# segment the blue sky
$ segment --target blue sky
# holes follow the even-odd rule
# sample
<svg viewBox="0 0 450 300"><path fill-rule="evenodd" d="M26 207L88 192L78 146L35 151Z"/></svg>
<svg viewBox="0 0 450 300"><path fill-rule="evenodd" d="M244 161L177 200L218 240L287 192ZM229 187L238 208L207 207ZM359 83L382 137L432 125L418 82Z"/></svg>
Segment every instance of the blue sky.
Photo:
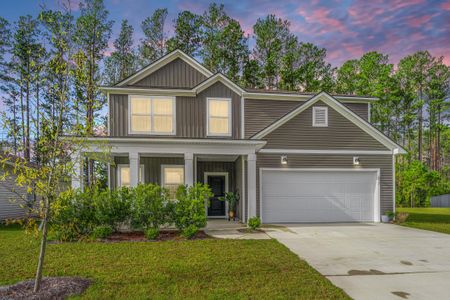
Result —
<svg viewBox="0 0 450 300"><path fill-rule="evenodd" d="M450 0L435 1L417 0L316 0L300 1L267 0L233 1L221 1L230 16L240 21L245 32L251 36L253 25L257 19L272 13L291 22L291 29L301 40L314 43L328 50L328 60L335 66L339 66L346 60L359 57L365 52L374 50L389 54L394 64L402 57L418 50L429 50L434 56L444 56L446 64L450 66ZM118 0L105 0L106 7L110 12L110 18L114 20L113 37L117 35L121 19L127 18L134 27L136 42L142 36L139 24L157 8L166 7L169 11L166 28L170 36L172 21L181 10L190 10L196 13L202 13L211 1L202 0L192 1L177 1L171 0L159 1L137 0L124 1ZM42 5L52 9L60 0L35 1L27 0L2 0L1 16L13 23L20 15L29 14L36 16ZM72 6L76 14L79 0L71 0Z"/></svg>

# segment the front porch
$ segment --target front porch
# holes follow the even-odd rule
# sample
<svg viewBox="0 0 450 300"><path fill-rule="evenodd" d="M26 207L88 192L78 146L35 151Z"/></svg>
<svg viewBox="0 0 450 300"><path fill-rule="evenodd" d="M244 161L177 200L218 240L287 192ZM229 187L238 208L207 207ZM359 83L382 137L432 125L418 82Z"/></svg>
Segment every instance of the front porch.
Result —
<svg viewBox="0 0 450 300"><path fill-rule="evenodd" d="M136 186L139 182L146 183L156 183L169 189L170 193L174 195L179 184L192 185L196 182L205 183L209 185L214 195L207 210L208 219L226 219L228 211L227 203L218 199L227 192L237 192L240 196L240 200L237 206L236 218L244 223L249 217L256 216L256 151L265 144L260 141L206 140L191 140L189 144L180 139L176 141L172 140L140 139L123 138L117 139L111 138L107 140L111 149L111 162L108 166L108 186L112 189L122 186ZM72 188L79 188L83 186L82 163L75 163L75 174L72 178ZM84 153L78 152L77 161L81 162L82 157L93 152L101 152L94 139Z"/></svg>

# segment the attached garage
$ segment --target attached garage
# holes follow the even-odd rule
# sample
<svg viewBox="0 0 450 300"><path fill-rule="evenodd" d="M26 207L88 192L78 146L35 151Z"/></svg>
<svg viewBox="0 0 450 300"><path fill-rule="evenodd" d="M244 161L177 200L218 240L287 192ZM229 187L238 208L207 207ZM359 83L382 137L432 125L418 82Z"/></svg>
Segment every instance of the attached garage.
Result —
<svg viewBox="0 0 450 300"><path fill-rule="evenodd" d="M264 223L304 223L327 222L379 222L380 209L379 190L379 169L283 169L261 168L260 172L261 218Z"/></svg>

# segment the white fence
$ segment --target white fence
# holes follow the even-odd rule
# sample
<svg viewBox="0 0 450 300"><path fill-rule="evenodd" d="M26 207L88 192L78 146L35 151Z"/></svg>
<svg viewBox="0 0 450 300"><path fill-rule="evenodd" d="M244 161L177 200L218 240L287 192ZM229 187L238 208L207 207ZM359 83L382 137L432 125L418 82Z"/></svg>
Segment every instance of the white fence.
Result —
<svg viewBox="0 0 450 300"><path fill-rule="evenodd" d="M450 207L450 194L446 194L444 195L436 196L432 196L430 201L431 207Z"/></svg>

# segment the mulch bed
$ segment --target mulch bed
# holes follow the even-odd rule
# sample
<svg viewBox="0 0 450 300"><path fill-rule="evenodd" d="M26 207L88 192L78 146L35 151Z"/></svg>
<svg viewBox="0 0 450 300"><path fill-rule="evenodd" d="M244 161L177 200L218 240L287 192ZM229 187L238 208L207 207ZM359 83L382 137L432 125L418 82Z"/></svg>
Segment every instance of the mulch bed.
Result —
<svg viewBox="0 0 450 300"><path fill-rule="evenodd" d="M34 280L23 281L9 286L0 287L0 300L32 299L34 300L55 299L64 299L73 295L78 295L84 292L88 288L91 283L91 280L77 277L44 277L41 283L41 287L38 293L33 293L34 284Z"/></svg>
<svg viewBox="0 0 450 300"><path fill-rule="evenodd" d="M156 240L149 240L145 237L143 232L136 231L130 232L123 232L115 233L110 236L102 241L109 242L113 242L132 241L136 242L147 241L181 241L187 239L180 235L179 231L173 230L161 230L159 235ZM200 231L191 239L194 240L211 239L212 237L208 235L203 231Z"/></svg>

